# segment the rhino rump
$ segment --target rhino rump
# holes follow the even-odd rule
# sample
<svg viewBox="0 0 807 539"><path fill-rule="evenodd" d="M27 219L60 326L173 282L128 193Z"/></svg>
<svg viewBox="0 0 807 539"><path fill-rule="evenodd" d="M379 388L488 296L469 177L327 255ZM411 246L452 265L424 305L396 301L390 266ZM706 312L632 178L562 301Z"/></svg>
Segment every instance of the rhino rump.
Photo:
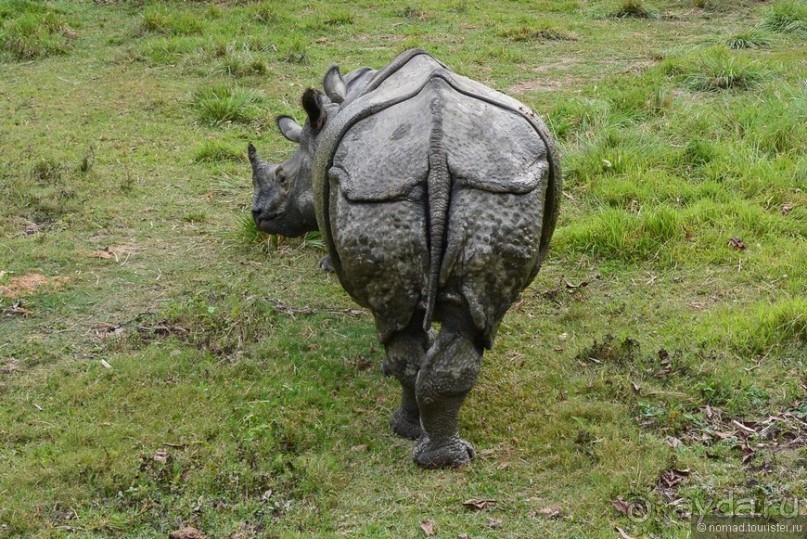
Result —
<svg viewBox="0 0 807 539"><path fill-rule="evenodd" d="M391 200L405 196L417 185L426 181L430 147L429 140L435 118L430 112L435 101L441 107L443 143L451 176L454 183L496 193L526 193L535 189L547 176L549 169L546 144L525 117L512 111L455 91L440 78L432 78L415 97L385 109L356 123L341 139L335 151L331 173L337 175L345 197L356 202L373 202Z"/></svg>

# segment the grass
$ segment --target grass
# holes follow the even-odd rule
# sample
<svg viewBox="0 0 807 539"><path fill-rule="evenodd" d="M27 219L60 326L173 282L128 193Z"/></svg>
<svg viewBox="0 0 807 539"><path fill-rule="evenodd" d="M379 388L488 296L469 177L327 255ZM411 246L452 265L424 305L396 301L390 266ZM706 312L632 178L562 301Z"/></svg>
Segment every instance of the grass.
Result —
<svg viewBox="0 0 807 539"><path fill-rule="evenodd" d="M193 104L200 122L211 125L218 125L231 122L248 123L256 119L260 113L259 107L264 101L264 97L257 91L230 85L219 85L198 90L195 94Z"/></svg>
<svg viewBox="0 0 807 539"><path fill-rule="evenodd" d="M801 2L794 0L777 0L773 4L767 14L763 23L769 29L780 32L799 34L803 35L807 34L807 7Z"/></svg>
<svg viewBox="0 0 807 539"><path fill-rule="evenodd" d="M198 17L191 13L178 12L170 7L162 6L147 8L143 14L143 18L142 27L145 32L150 32L169 35L190 35L201 34L204 29L204 22Z"/></svg>
<svg viewBox="0 0 807 539"><path fill-rule="evenodd" d="M572 41L577 39L576 35L566 30L553 27L552 25L547 24L535 26L526 25L501 31L499 35L515 42L542 41L553 41L557 40L564 41Z"/></svg>
<svg viewBox="0 0 807 539"><path fill-rule="evenodd" d="M737 53L733 53L725 48L717 46L699 52L695 55L684 59L681 64L676 65L675 60L668 61L667 70L673 72L678 72L682 81L687 88L694 91L709 92L714 92L726 90L748 90L756 87L763 81L769 78L769 69L759 62Z"/></svg>
<svg viewBox="0 0 807 539"><path fill-rule="evenodd" d="M367 4L360 9L321 2L167 2L146 4L0 0L0 36L23 21L34 21L21 35L37 54L0 51L0 133L0 431L0 538L159 538L188 524L213 537L423 537L423 520L433 521L437 537L615 537L617 526L631 537L689 537L690 525L679 508L713 507L719 500L752 498L770 506L806 495L803 436L806 364L807 168L807 59L799 2L529 2ZM282 113L302 120L301 90L318 84L329 65L380 67L407 46L424 46L457 71L515 96L544 117L562 147L565 180L560 221L545 267L507 316L461 416L461 428L480 455L464 470L423 472L410 463L412 444L387 432L400 389L378 372L382 354L369 313L358 309L332 276L319 271L323 242L316 233L297 240L265 236L250 219L251 185L245 145L252 141L267 161L280 162L293 152L271 121ZM618 498L650 504L648 519L631 519L613 505ZM601 16L629 5L649 11L653 18ZM661 480L673 468L691 472L672 488ZM473 498L497 500L479 512L461 503Z"/></svg>
<svg viewBox="0 0 807 539"><path fill-rule="evenodd" d="M71 46L70 41L78 36L59 13L49 10L44 11L34 4L22 3L16 6L19 11L11 9L14 5L7 3L4 8L9 11L0 11L7 14L0 18L0 51L19 61L67 53Z"/></svg>
<svg viewBox="0 0 807 539"><path fill-rule="evenodd" d="M652 8L648 7L643 0L621 0L621 1L614 10L609 13L610 16L616 18L628 18L649 19L657 17L657 13Z"/></svg>
<svg viewBox="0 0 807 539"><path fill-rule="evenodd" d="M726 45L731 49L748 49L769 47L773 41L767 33L754 29L750 30L744 30L733 35L726 40Z"/></svg>

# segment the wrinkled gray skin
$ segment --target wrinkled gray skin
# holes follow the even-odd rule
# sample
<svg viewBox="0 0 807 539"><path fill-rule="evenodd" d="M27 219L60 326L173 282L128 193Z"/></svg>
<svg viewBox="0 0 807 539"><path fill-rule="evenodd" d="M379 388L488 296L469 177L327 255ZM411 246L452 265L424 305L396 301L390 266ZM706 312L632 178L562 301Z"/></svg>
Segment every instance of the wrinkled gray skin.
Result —
<svg viewBox="0 0 807 539"><path fill-rule="evenodd" d="M248 145L255 190L253 216L263 231L292 236L319 228L342 286L357 302L371 310L386 354L382 372L400 380L403 400L389 421L394 433L417 441L413 458L422 467L452 467L467 464L475 454L472 445L458 436L457 416L464 399L477 380L484 349L491 347L503 315L537 274L555 226L560 188L560 174L554 145L543 123L521 103L454 73L420 50L403 52L382 70L360 69L342 77L336 65L327 70L323 83L325 94L309 88L301 99L308 118L302 127L286 116L277 120L282 135L299 145L293 157L277 166L263 162L252 144ZM433 320L442 323L435 339L429 332Z"/></svg>

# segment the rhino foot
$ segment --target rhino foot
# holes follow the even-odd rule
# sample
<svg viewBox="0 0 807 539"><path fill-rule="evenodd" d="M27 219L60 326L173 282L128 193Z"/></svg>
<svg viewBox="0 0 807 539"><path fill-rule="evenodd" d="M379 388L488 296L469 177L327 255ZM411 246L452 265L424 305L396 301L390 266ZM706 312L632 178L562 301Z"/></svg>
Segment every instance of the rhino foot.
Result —
<svg viewBox="0 0 807 539"><path fill-rule="evenodd" d="M408 439L415 440L421 436L422 431L419 416L407 411L402 407L398 407L393 413L390 420L390 426L395 434Z"/></svg>
<svg viewBox="0 0 807 539"><path fill-rule="evenodd" d="M460 467L468 464L477 455L472 444L456 436L451 437L447 440L441 443L432 442L430 438L424 434L419 440L414 450L413 459L415 463L424 468L435 468Z"/></svg>
<svg viewBox="0 0 807 539"><path fill-rule="evenodd" d="M335 273L335 268L330 257L331 256L326 256L319 261L319 266L320 270L326 273Z"/></svg>

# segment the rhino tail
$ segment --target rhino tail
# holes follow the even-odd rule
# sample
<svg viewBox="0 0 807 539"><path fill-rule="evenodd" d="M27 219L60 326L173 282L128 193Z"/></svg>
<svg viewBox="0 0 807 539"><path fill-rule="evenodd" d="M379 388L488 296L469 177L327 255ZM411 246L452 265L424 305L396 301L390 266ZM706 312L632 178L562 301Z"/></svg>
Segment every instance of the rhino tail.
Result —
<svg viewBox="0 0 807 539"><path fill-rule="evenodd" d="M446 153L443 141L443 103L439 91L430 104L431 114L433 121L429 145L429 166L426 187L427 220L429 251L429 270L426 294L426 310L423 322L423 329L428 331L433 321L439 282L440 271L446 239L451 187L451 178L449 172Z"/></svg>

